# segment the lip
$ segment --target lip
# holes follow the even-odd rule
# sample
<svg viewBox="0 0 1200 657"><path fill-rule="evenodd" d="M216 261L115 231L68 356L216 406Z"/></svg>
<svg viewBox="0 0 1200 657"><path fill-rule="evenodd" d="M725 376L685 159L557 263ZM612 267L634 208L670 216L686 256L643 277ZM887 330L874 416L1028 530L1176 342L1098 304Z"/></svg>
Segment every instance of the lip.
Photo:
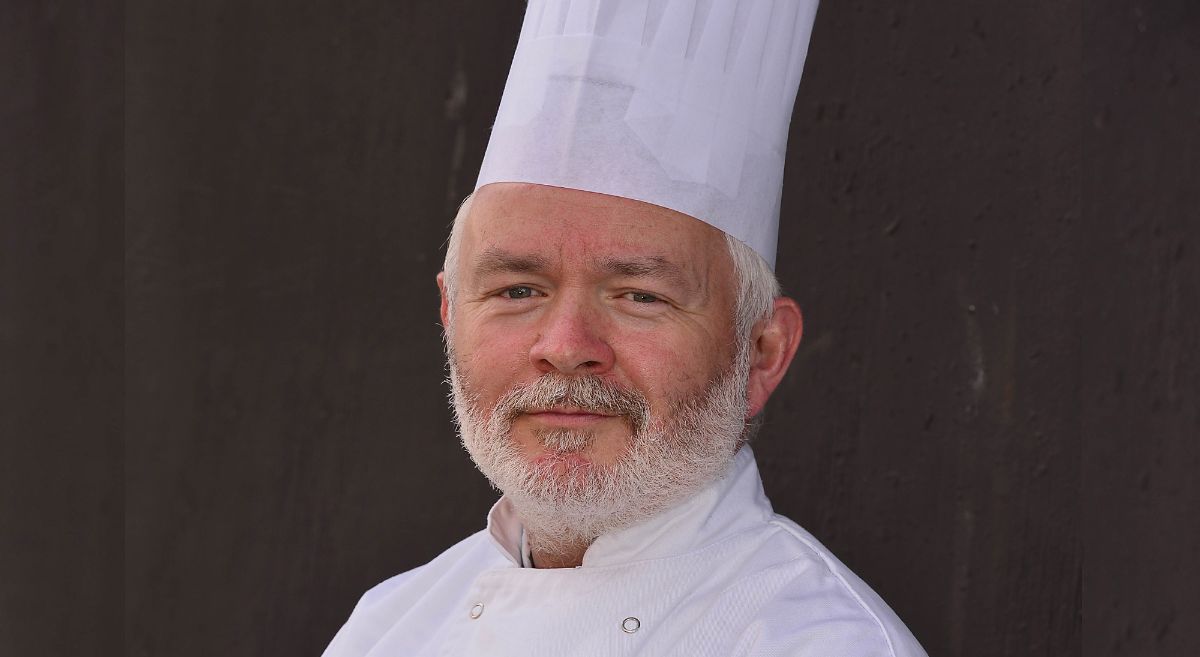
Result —
<svg viewBox="0 0 1200 657"><path fill-rule="evenodd" d="M528 411L524 414L536 422L560 426L583 426L618 417L614 415L603 414L572 407L556 407L554 408Z"/></svg>

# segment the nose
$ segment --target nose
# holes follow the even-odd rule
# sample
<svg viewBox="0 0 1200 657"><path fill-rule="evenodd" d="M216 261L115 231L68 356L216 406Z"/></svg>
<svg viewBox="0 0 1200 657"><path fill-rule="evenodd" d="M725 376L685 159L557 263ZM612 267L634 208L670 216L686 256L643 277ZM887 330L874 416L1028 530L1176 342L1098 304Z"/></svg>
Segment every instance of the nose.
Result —
<svg viewBox="0 0 1200 657"><path fill-rule="evenodd" d="M545 313L539 327L540 331L530 351L529 357L534 366L542 373L557 372L570 375L601 374L612 368L616 356L604 335L603 321L598 310L590 306L586 300L567 296L561 296L544 309Z"/></svg>

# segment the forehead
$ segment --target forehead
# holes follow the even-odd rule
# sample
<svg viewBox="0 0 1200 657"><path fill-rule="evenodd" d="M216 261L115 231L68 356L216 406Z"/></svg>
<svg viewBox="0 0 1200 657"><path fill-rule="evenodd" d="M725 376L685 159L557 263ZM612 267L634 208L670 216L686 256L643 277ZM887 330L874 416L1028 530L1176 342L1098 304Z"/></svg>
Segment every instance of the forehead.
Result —
<svg viewBox="0 0 1200 657"><path fill-rule="evenodd" d="M731 269L723 232L701 221L672 210L630 199L556 187L518 183L497 183L480 188L473 197L469 214L462 229L462 264L469 264L480 252L500 250L511 253L535 255L557 266L593 264L625 258L667 262L698 279L707 278L718 270Z"/></svg>

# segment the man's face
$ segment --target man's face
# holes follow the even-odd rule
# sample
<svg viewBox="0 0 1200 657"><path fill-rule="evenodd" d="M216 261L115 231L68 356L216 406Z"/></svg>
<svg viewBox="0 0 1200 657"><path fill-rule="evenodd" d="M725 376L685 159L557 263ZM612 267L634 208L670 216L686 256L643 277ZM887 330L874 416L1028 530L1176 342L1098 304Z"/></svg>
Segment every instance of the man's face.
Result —
<svg viewBox="0 0 1200 657"><path fill-rule="evenodd" d="M649 479L652 486L683 489L703 484L728 462L745 421L745 359L735 368L738 352L733 324L735 284L724 233L685 215L628 199L537 185L493 184L478 190L461 231L454 306L445 308L455 400L464 442L481 468L498 487L527 505L558 505L556 513L596 515L623 511L601 507L630 503L619 497L667 493L644 490Z"/></svg>

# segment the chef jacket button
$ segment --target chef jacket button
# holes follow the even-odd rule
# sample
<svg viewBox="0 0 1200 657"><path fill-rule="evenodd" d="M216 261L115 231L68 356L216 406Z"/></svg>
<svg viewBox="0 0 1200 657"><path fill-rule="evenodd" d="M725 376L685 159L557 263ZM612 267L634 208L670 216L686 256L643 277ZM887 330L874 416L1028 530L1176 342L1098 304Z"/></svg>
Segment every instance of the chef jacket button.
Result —
<svg viewBox="0 0 1200 657"><path fill-rule="evenodd" d="M481 616L484 610L484 604L480 602L475 603L470 610L469 614L472 619L476 619Z"/></svg>
<svg viewBox="0 0 1200 657"><path fill-rule="evenodd" d="M640 629L640 620L635 617L626 617L621 624L621 628L625 633L632 634L636 632Z"/></svg>

